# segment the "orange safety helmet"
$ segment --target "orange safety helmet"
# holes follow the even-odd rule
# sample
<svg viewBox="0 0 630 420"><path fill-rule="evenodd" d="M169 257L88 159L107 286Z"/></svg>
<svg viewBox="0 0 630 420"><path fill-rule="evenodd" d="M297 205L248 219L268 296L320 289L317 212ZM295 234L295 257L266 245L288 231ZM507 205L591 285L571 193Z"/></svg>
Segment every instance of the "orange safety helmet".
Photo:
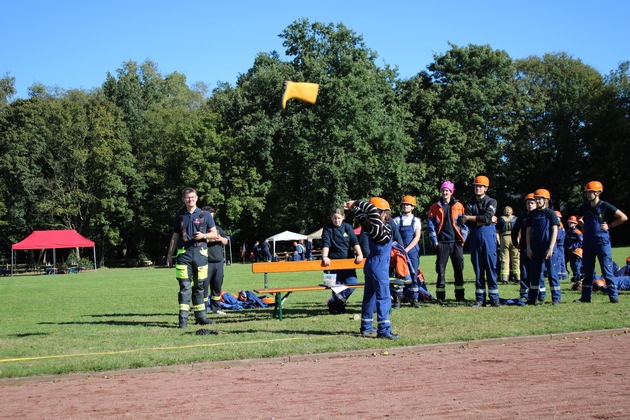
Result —
<svg viewBox="0 0 630 420"><path fill-rule="evenodd" d="M388 202L384 199L380 197L373 197L368 201L372 204L378 209L381 210L390 210L390 206Z"/></svg>
<svg viewBox="0 0 630 420"><path fill-rule="evenodd" d="M531 200L535 200L534 195L534 193L529 193L525 196L525 200L523 201Z"/></svg>
<svg viewBox="0 0 630 420"><path fill-rule="evenodd" d="M534 197L543 197L547 199L550 199L550 193L548 190L544 189L537 189L534 193Z"/></svg>
<svg viewBox="0 0 630 420"><path fill-rule="evenodd" d="M567 221L569 223L575 223L577 224L578 222L577 217L574 215L573 215L569 217Z"/></svg>
<svg viewBox="0 0 630 420"><path fill-rule="evenodd" d="M414 206L415 207L417 203L415 197L408 195L406 196L404 196L401 202L401 204L409 204Z"/></svg>
<svg viewBox="0 0 630 420"><path fill-rule="evenodd" d="M601 182L597 181L590 181L592 182L588 182L584 188L584 191L596 191L603 192L603 185Z"/></svg>
<svg viewBox="0 0 630 420"><path fill-rule="evenodd" d="M489 178L485 176L480 176L482 175L475 177L473 184L473 185L477 184L487 186L485 187L489 187Z"/></svg>
<svg viewBox="0 0 630 420"><path fill-rule="evenodd" d="M606 287L606 281L602 279L599 279L594 281L592 286L593 290L598 291L599 291L603 288Z"/></svg>

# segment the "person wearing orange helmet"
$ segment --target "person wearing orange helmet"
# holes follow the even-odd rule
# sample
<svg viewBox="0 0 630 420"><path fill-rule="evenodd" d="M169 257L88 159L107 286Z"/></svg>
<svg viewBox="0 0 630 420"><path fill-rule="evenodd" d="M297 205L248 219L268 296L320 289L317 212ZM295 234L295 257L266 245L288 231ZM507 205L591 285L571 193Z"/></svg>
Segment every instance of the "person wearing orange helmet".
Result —
<svg viewBox="0 0 630 420"><path fill-rule="evenodd" d="M485 176L477 176L474 180L473 184L474 198L465 205L465 214L461 216L461 222L467 225L470 229L469 244L471 259L476 278L475 287L475 302L472 307L486 306L486 282L491 306L496 307L500 306L500 299L496 272L497 260L497 242L495 225L496 219L497 201L486 194L489 187L489 179Z"/></svg>
<svg viewBox="0 0 630 420"><path fill-rule="evenodd" d="M603 189L602 183L598 181L590 181L584 188L585 201L580 210L582 216L584 241L583 246L583 263L584 279L582 285L582 293L580 299L575 300L576 303L590 303L592 299L592 287L594 278L595 262L596 257L599 261L603 276L608 286L607 291L611 303L618 303L618 292L613 281L614 274L613 270L612 251L609 230L625 222L628 218L624 213L613 205L600 199Z"/></svg>
<svg viewBox="0 0 630 420"><path fill-rule="evenodd" d="M352 211L368 236L370 253L365 260L364 271L365 283L362 307L360 332L362 336L371 336L375 331L377 338L393 340L399 339L399 335L392 332L389 314L391 307L391 300L389 276L390 257L392 246L392 230L389 224L391 210L388 202L380 197L372 197L369 202L357 200L343 202L344 209ZM377 317L377 329L373 328L373 319L375 310Z"/></svg>
<svg viewBox="0 0 630 420"><path fill-rule="evenodd" d="M519 248L520 260L520 295L522 300L527 301L528 297L529 287L531 280L529 273L529 258L527 255L527 249L526 232L527 228L526 223L527 218L530 212L536 208L536 203L534 197L534 193L528 193L525 197L525 205L526 211L518 217L512 230L512 242ZM541 274L538 280L539 285L541 281L544 286L544 281Z"/></svg>
<svg viewBox="0 0 630 420"><path fill-rule="evenodd" d="M575 251L580 248L579 254L582 255L583 235L578 226L578 221L576 216L572 214L567 220L568 227L566 233L564 245L565 245L565 260L568 260L572 275L570 280L573 282L581 281L583 276L582 269L582 258Z"/></svg>
<svg viewBox="0 0 630 420"><path fill-rule="evenodd" d="M540 277L544 265L546 269L553 305L559 304L561 300L561 290L557 267L554 263L553 257L560 223L556 214L549 208L550 194L547 189L539 189L534 192L534 198L536 202L536 209L529 213L526 223L527 229L526 233L527 249L527 255L530 260L529 272L532 280ZM545 295L540 284L534 281L530 283L528 295L528 305L534 305L544 302Z"/></svg>
<svg viewBox="0 0 630 420"><path fill-rule="evenodd" d="M464 264L463 249L468 233L467 226L458 224L458 220L465 212L464 206L453 197L454 189L454 184L447 180L440 186L440 199L432 205L429 211L427 227L431 243L436 250L436 271L437 275L436 294L437 301L444 301L446 296L446 281L445 274L447 261L450 257L454 275L455 299L459 302L466 302L465 295L463 272Z"/></svg>
<svg viewBox="0 0 630 420"><path fill-rule="evenodd" d="M419 264L419 241L421 234L421 220L413 215L413 213L417 203L415 197L408 195L401 200L401 215L396 217L393 219L397 226L403 241L403 245L414 271L412 278L413 277L417 276Z"/></svg>
<svg viewBox="0 0 630 420"><path fill-rule="evenodd" d="M626 260L626 265L623 267L622 267L615 271L615 273L614 273L616 277L621 276L630 276L630 255Z"/></svg>

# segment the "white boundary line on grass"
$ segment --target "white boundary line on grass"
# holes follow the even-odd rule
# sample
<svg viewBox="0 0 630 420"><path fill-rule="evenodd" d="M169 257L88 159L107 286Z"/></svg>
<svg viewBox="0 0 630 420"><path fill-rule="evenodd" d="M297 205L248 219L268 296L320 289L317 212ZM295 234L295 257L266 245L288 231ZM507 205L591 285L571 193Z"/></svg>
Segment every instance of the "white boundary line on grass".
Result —
<svg viewBox="0 0 630 420"><path fill-rule="evenodd" d="M265 340L248 341L238 342L232 342L201 344L179 346L143 348L128 350L112 351L102 352L84 353L57 355L4 359L0 359L0 363L41 360L50 359L58 359L63 358L102 355L109 355L135 353L141 352L149 350L153 351L172 350L176 350L189 348L208 347L215 347L228 345L249 344L255 344L281 342L287 341L304 340L308 339L308 337L304 337L300 338L296 337L294 338L275 339Z"/></svg>

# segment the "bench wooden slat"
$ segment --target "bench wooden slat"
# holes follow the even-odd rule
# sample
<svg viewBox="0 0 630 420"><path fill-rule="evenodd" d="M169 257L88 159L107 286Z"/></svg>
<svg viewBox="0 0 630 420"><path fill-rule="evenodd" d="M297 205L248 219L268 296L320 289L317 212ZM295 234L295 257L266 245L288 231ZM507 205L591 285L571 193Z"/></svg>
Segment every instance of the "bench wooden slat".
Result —
<svg viewBox="0 0 630 420"><path fill-rule="evenodd" d="M331 264L328 266L324 266L322 260L306 261L272 262L257 262L252 264L252 273L268 273L289 272L312 271L319 271L349 269L358 269L363 268L365 260L358 264L355 263L354 259L341 259L339 260L330 260Z"/></svg>

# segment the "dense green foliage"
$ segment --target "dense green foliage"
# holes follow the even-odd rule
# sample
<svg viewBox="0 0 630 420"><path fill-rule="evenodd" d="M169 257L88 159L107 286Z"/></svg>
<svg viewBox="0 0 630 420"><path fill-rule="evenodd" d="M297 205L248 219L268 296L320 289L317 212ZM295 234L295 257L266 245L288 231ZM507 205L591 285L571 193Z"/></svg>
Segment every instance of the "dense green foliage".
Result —
<svg viewBox="0 0 630 420"><path fill-rule="evenodd" d="M75 372L83 372L225 360L233 360L343 351L535 335L546 335L627 327L630 314L630 294L621 291L619 304L611 305L604 293L595 293L592 304L577 305L571 302L580 294L570 290L570 281L562 281L562 304L557 306L549 304L523 307L515 306L472 308L455 302L450 266L447 273L447 300L444 305L427 303L416 309L406 304L391 314L393 329L402 336L398 341L363 338L359 334L362 289L357 289L348 302L349 313L342 315L330 315L324 302L330 296L328 291L294 293L285 301L282 322L272 318L272 308L229 311L227 316L215 317L217 324L208 328L218 331L218 335L195 336L198 326L191 325L185 331L177 328L177 283L174 270L158 268L106 269L80 274L0 277L0 295L4 298L0 310L0 378ZM263 287L263 274L252 274L250 264L234 264L226 267L224 290L234 293ZM293 286L322 283L322 272L269 274L269 287ZM435 291L434 254L421 257L421 264L431 292ZM474 299L474 274L467 254L464 274L467 299ZM502 298L515 298L519 296L518 285L499 285ZM630 251L627 247L613 249L613 259L622 264ZM26 296L36 297L35 302L27 302Z"/></svg>
<svg viewBox="0 0 630 420"><path fill-rule="evenodd" d="M234 248L286 229L307 233L320 228L330 210L344 199L382 195L394 205L404 194L418 197L418 215L423 216L445 177L455 181L458 198L468 198L472 177L483 172L491 178L491 194L500 204L521 207L522 195L540 187L551 190L554 206L567 214L576 211L581 201L581 185L595 178L605 184L604 199L630 212L630 185L624 169L630 158L630 63L625 62L605 76L563 52L516 60L488 45L453 46L413 77L401 80L395 67L376 65L378 56L358 35L342 24L325 24L304 19L294 22L281 32L285 59L275 52L257 54L250 69L240 75L235 86L224 84L209 94L201 83L189 88L182 73L162 75L152 61L124 63L114 74L107 74L103 85L90 91L62 91L36 84L31 87L29 99L12 100L15 79L7 75L0 79L0 240L4 258L8 258L10 246L35 229L74 228L97 243L99 263L124 258L161 260L167 244L172 216L180 205L179 192L188 185L199 189L200 203L218 207L218 220L232 235ZM319 96L315 106L292 99L284 111L280 104L284 80L319 82ZM620 241L629 227L623 226L613 240Z"/></svg>

